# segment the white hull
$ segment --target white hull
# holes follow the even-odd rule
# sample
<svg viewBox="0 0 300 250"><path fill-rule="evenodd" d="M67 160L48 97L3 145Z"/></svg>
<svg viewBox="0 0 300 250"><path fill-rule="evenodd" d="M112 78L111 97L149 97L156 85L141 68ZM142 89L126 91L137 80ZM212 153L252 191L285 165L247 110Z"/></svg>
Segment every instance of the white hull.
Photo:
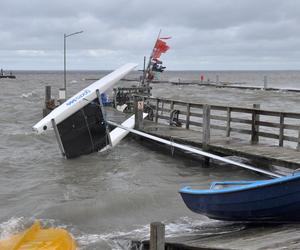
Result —
<svg viewBox="0 0 300 250"><path fill-rule="evenodd" d="M130 63L121 67L85 88L70 98L61 105L55 109L49 114L36 124L32 127L37 133L41 133L48 129L52 127L52 123L51 120L54 119L55 123L58 124L73 114L92 101L97 97L96 90L99 90L100 94L104 92L111 87L131 71L138 65L136 64Z"/></svg>
<svg viewBox="0 0 300 250"><path fill-rule="evenodd" d="M129 132L129 131L118 127L114 129L110 132L110 134L111 146L113 147L117 145ZM134 128L135 122L135 115L133 115L124 122L121 125L128 128ZM145 113L143 113L143 118L144 118L148 115Z"/></svg>

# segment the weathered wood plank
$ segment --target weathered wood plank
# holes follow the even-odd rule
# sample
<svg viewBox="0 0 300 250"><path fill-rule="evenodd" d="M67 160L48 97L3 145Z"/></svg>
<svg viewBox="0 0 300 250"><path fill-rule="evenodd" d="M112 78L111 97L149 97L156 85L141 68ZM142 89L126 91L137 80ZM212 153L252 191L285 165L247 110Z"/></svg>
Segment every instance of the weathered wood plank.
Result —
<svg viewBox="0 0 300 250"><path fill-rule="evenodd" d="M280 115L280 120L279 129L280 127L279 134L279 146L281 147L283 146L284 138L284 115L282 112Z"/></svg>
<svg viewBox="0 0 300 250"><path fill-rule="evenodd" d="M259 117L258 110L260 108L260 104L253 104L254 109L252 111L252 127L251 142L255 144L256 143L258 143L259 139L259 133L258 135L259 129L259 127L257 123L259 121Z"/></svg>
<svg viewBox="0 0 300 250"><path fill-rule="evenodd" d="M211 112L210 106L206 104L206 105L203 106L203 136L202 141L204 150L205 149L207 149L210 142L210 110Z"/></svg>
<svg viewBox="0 0 300 250"><path fill-rule="evenodd" d="M186 117L186 129L189 129L190 121L190 104L189 103L185 104L187 105L186 109L187 108L186 114L187 112Z"/></svg>
<svg viewBox="0 0 300 250"><path fill-rule="evenodd" d="M230 137L230 133L231 129L230 127L231 121L231 111L230 107L227 107L227 111L226 124L226 137Z"/></svg>

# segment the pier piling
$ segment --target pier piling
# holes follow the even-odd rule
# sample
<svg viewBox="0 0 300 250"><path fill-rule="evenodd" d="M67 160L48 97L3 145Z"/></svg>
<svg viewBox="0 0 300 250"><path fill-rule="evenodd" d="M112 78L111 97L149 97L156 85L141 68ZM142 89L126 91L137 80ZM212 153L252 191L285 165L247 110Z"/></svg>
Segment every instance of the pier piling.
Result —
<svg viewBox="0 0 300 250"><path fill-rule="evenodd" d="M165 248L165 226L163 223L159 222L154 222L150 224L150 250L164 250Z"/></svg>
<svg viewBox="0 0 300 250"><path fill-rule="evenodd" d="M46 87L45 85L45 104L43 110L43 117L44 117L50 113L53 109L55 106L55 100L51 98L51 86L47 85Z"/></svg>
<svg viewBox="0 0 300 250"><path fill-rule="evenodd" d="M252 129L251 140L252 144L257 144L259 140L259 115L256 109L260 109L260 104L253 104L252 122Z"/></svg>

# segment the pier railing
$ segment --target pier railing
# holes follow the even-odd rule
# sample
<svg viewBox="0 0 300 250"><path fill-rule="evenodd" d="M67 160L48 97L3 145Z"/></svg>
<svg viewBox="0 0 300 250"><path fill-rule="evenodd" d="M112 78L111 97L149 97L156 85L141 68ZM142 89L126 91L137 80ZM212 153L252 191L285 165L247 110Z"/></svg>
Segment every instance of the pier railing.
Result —
<svg viewBox="0 0 300 250"><path fill-rule="evenodd" d="M294 147L300 151L300 113L290 112L285 112L273 111L261 109L259 104L255 104L251 107L239 107L220 105L202 104L162 98L136 96L139 100L143 99L144 103L144 110L150 113L150 117L157 123L161 123L184 127L191 130L202 131L202 140L204 145L209 144L212 131L219 130L219 135L227 137L236 136L241 137L241 135L248 137L252 143L257 143L264 140L274 145L283 146L285 145Z"/></svg>

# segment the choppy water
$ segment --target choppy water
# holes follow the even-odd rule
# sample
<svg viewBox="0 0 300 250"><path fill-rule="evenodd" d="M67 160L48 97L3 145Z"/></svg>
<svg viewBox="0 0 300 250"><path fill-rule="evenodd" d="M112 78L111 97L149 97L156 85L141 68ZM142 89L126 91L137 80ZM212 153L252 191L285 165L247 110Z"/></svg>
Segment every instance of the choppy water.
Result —
<svg viewBox="0 0 300 250"><path fill-rule="evenodd" d="M189 211L182 202L177 190L185 184L197 184L206 188L210 181L223 180L254 179L262 177L253 173L222 164L213 165L209 168L202 168L198 161L176 156L171 157L171 152L163 152L148 145L143 145L130 138L123 141L113 151L93 154L72 160L67 160L61 157L53 134L37 135L31 130L32 125L41 119L45 85L52 85L53 93L57 97L58 88L62 87L63 77L62 72L16 72L17 80L0 79L0 139L0 239L25 228L35 219L40 219L47 226L58 226L67 228L75 237L81 249L128 249L130 238L144 239L149 236L148 224L154 221L162 221L166 223L168 237L190 233L204 234L210 232L209 228L218 228L218 233L227 232L229 227L223 227L226 223L213 221ZM203 102L248 105L261 102L262 107L278 110L300 111L299 100L300 94L294 93L232 90L193 86L174 86L167 84L157 84L153 86L153 95ZM300 71L278 71L274 72L203 72L212 79L217 73L222 81L246 82L250 84L263 85L263 77L266 73L269 78L269 86L300 88ZM68 72L69 95L73 94L89 84L84 78L97 78L105 73L94 72ZM197 79L202 72L166 72L162 77L167 78ZM242 230L243 226L237 225L229 230Z"/></svg>

